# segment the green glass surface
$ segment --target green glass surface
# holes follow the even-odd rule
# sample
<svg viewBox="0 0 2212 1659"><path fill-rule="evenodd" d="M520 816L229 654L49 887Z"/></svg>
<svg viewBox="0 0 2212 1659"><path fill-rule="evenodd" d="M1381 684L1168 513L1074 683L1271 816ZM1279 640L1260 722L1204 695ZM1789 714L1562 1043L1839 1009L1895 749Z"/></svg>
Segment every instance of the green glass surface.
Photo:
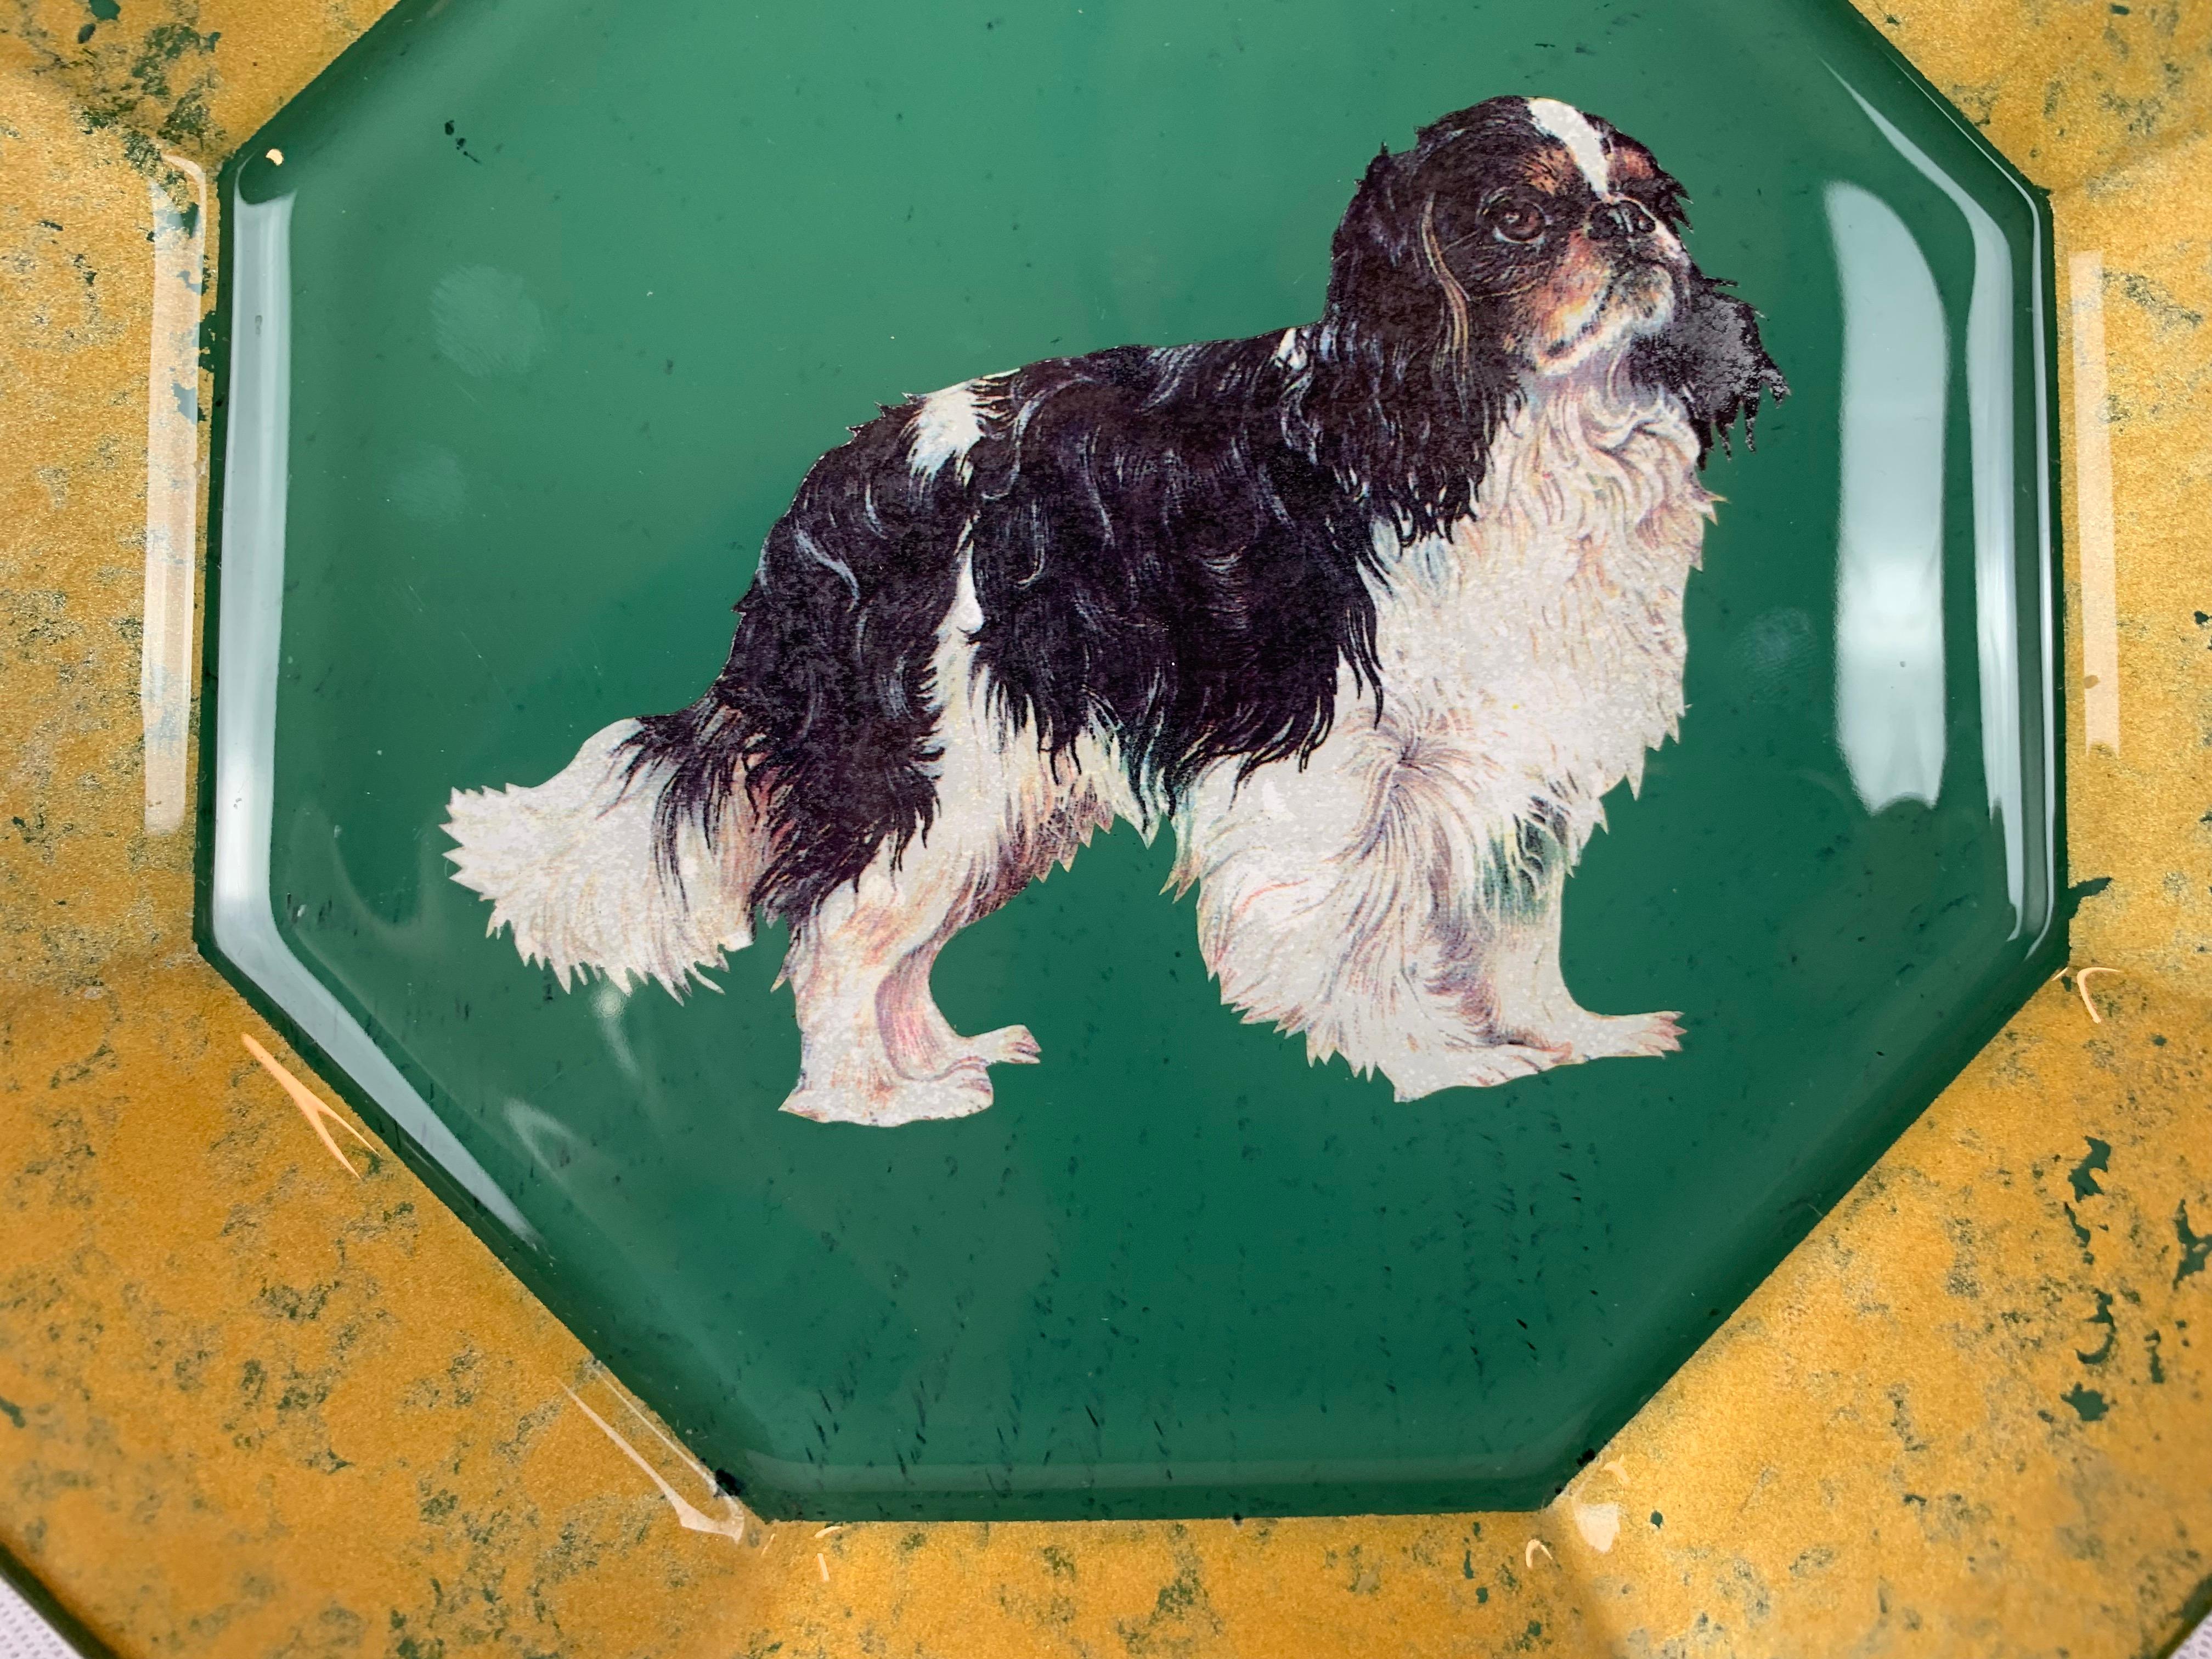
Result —
<svg viewBox="0 0 2212 1659"><path fill-rule="evenodd" d="M1523 1506L1544 1502L1802 1236L2062 957L2047 516L2047 247L2039 204L1840 2L1370 5L1340 1L741 7L607 0L405 0L233 161L226 210L289 198L289 350L268 884L280 934L507 1199L507 1218L459 1194L450 1157L410 1148L532 1290L762 1510L830 1518L1268 1513ZM1706 475L1724 501L1688 596L1687 717L1635 797L1618 790L1566 897L1566 978L1593 1009L1682 1008L1685 1050L1406 1103L1225 1008L1198 958L1191 903L1162 895L1173 847L1119 829L951 945L934 983L957 1027L1031 1026L1047 1063L998 1069L991 1111L884 1132L781 1115L799 1056L775 929L688 1001L596 983L567 994L485 929L489 907L447 878L447 792L549 777L609 721L689 702L717 670L763 537L812 460L884 402L1054 354L1260 333L1318 315L1332 231L1368 158L1441 114L1505 92L1556 96L1614 120L1689 186L1698 264L1741 283L1796 394ZM1838 516L1846 411L1837 185L1878 201L1918 251L1940 307L1941 789L1869 811L1838 742ZM210 927L207 945L280 1019L295 1010ZM240 537L235 477L223 482L222 583ZM358 1102L398 1133L376 1088L331 1050ZM252 410L231 375L231 468ZM226 280L231 343L259 325Z"/></svg>

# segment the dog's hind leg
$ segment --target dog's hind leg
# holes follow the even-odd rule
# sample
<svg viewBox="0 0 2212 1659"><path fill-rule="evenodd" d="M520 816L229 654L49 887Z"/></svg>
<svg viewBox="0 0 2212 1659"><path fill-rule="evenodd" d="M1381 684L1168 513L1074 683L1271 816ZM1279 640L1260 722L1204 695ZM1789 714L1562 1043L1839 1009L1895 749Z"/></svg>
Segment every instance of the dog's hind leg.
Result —
<svg viewBox="0 0 2212 1659"><path fill-rule="evenodd" d="M973 1037L957 1033L933 1000L928 979L938 954L958 930L988 915L1056 861L1066 865L1096 830L1134 809L1123 799L1120 770L1088 739L1064 756L1043 753L1030 726L1006 718L973 661L971 641L982 619L963 554L953 605L942 626L933 666L933 809L928 826L899 851L884 846L856 880L838 887L797 926L787 971L796 993L802 1042L801 1079L784 1109L811 1118L885 1125L969 1115L992 1103L991 1064L1035 1062L1039 1047L1025 1028L1013 1025Z"/></svg>
<svg viewBox="0 0 2212 1659"><path fill-rule="evenodd" d="M782 1109L815 1120L884 1125L969 1115L992 1104L989 1064L1036 1060L1037 1047L1025 1028L1009 1027L970 1039L955 1032L934 1004L928 986L929 971L942 945L976 915L975 863L949 833L918 840L896 862L886 849L856 882L835 891L799 929L786 967L797 1001L801 1043L800 1080Z"/></svg>

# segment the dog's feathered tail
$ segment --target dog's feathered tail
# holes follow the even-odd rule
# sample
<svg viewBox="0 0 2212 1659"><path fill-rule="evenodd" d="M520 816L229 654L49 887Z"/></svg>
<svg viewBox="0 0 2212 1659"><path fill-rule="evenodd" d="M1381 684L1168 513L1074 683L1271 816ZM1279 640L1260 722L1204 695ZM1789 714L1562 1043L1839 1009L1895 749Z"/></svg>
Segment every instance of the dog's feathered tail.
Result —
<svg viewBox="0 0 2212 1659"><path fill-rule="evenodd" d="M641 722L623 720L592 736L565 769L539 787L453 792L445 830L458 845L445 855L456 866L453 879L491 900L490 933L510 925L524 960L546 963L567 989L573 975L598 970L626 990L632 981L656 980L680 999L702 972L752 941L752 896L761 862L760 838L746 789L714 791L702 811L685 811L670 794L697 785L674 758L639 744Z"/></svg>

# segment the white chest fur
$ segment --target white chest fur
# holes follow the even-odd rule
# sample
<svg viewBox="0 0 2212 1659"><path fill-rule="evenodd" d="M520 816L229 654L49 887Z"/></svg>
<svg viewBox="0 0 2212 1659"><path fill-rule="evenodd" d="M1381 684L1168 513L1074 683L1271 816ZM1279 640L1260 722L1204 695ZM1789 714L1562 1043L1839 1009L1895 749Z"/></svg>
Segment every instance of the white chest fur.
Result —
<svg viewBox="0 0 2212 1659"><path fill-rule="evenodd" d="M1622 779L1639 782L1647 750L1673 732L1683 708L1683 596L1712 501L1697 481L1695 437L1672 402L1595 379L1553 383L1518 410L1496 439L1474 515L1446 536L1408 544L1380 532L1375 577L1380 697L1343 671L1331 733L1305 762L1280 761L1240 781L1230 764L1202 777L1178 816L1178 884L1198 884L1200 951L1230 1001L1254 1019L1306 1033L1310 1054L1384 1068L1406 1097L1461 1082L1492 1082L1556 1061L1559 1050L1513 1048L1506 1005L1518 996L1524 1023L1559 1028L1544 1040L1601 1052L1659 1052L1658 1048L1604 1047L1558 980L1559 884L1600 817L1600 799ZM1504 1042L1511 1060L1469 1056Z"/></svg>
<svg viewBox="0 0 2212 1659"><path fill-rule="evenodd" d="M1556 805L1586 835L1600 797L1623 779L1639 785L1646 751L1674 733L1683 707L1683 599L1713 499L1696 480L1696 440L1673 401L1598 378L1570 380L1524 402L1498 434L1474 515L1444 537L1402 544L1385 529L1377 535L1382 573L1374 583L1384 709L1379 725L1357 715L1346 724L1411 744L1426 763L1449 764L1505 812L1532 799Z"/></svg>

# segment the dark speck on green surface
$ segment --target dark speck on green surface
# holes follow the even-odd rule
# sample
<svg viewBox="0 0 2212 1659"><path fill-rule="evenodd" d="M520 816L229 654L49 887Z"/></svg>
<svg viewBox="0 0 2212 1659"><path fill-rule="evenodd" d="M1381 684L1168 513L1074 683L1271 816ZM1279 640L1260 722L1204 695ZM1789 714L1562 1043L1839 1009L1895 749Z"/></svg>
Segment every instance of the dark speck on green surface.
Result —
<svg viewBox="0 0 2212 1659"><path fill-rule="evenodd" d="M2109 1161L2112 1149L2109 1144L2094 1137L2085 1137L2088 1152L2069 1173L2069 1178L2075 1200L2079 1200L2104 1193L2095 1178L2098 1172L2109 1172Z"/></svg>
<svg viewBox="0 0 2212 1659"><path fill-rule="evenodd" d="M2082 1422L2094 1422L2100 1419L2108 1413L2109 1406L2106 1397L2099 1391L2077 1384L2061 1397L2075 1409Z"/></svg>

